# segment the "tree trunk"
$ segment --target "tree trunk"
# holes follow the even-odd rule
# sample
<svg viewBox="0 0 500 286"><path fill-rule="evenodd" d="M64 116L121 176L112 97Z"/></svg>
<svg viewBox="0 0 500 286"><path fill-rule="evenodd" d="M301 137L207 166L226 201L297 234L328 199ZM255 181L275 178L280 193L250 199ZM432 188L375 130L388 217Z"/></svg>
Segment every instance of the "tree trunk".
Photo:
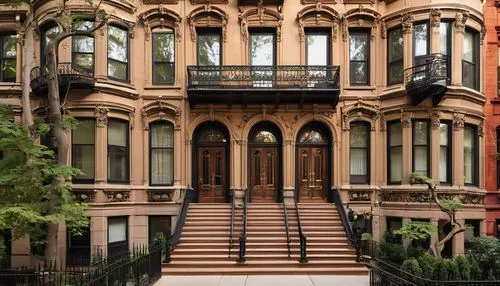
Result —
<svg viewBox="0 0 500 286"><path fill-rule="evenodd" d="M23 123L26 127L31 128L34 124L30 101L30 73L32 64L33 46L33 30L28 27L25 31L25 39L23 47L22 68L22 77L21 81L22 91L22 105ZM32 19L29 19L25 22L29 23Z"/></svg>
<svg viewBox="0 0 500 286"><path fill-rule="evenodd" d="M56 140L57 144L57 163L64 165L68 163L68 151L69 149L67 137L62 124L62 118L59 91L59 84L57 70L57 39L48 45L46 58L47 62L47 75L48 95L49 113L48 115L49 121L52 127L52 133ZM49 260L55 260L58 256L57 250L59 221L48 224L47 241L45 252L45 258ZM61 194L59 186L65 182L65 178L61 176L53 178L52 183L53 187L49 197L48 215L55 213L57 211L58 205L61 199Z"/></svg>

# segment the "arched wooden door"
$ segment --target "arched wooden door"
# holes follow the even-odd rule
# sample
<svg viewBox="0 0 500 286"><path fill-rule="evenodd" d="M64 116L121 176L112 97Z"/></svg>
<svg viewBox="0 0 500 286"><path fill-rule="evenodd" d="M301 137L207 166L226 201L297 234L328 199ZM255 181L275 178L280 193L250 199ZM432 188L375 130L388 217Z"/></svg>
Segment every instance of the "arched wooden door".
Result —
<svg viewBox="0 0 500 286"><path fill-rule="evenodd" d="M281 134L278 128L273 124L269 122L261 122L252 128L249 137L249 148L248 161L250 197L252 202L275 202L280 200L280 189L282 185L281 180Z"/></svg>
<svg viewBox="0 0 500 286"><path fill-rule="evenodd" d="M228 198L229 174L229 155L228 144L229 139L226 129L218 123L211 123L199 127L196 133L195 138L194 170L195 176L195 182L192 184L197 187L198 195L198 201L202 203L226 203Z"/></svg>
<svg viewBox="0 0 500 286"><path fill-rule="evenodd" d="M318 123L313 122L303 127L299 133L296 144L297 155L296 160L296 179L298 198L300 202L325 202L328 196L331 170L330 167L330 150L331 142L329 134L325 127Z"/></svg>

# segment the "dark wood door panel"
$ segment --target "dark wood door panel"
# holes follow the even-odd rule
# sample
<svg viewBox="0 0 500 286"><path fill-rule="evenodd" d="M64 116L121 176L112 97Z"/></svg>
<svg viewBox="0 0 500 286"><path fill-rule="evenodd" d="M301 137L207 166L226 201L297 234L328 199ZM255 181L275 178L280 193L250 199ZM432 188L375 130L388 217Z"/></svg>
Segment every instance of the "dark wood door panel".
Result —
<svg viewBox="0 0 500 286"><path fill-rule="evenodd" d="M222 147L199 147L197 152L198 158L197 156L199 202L206 203L222 203L226 202L226 190L227 186L226 179L226 148Z"/></svg>

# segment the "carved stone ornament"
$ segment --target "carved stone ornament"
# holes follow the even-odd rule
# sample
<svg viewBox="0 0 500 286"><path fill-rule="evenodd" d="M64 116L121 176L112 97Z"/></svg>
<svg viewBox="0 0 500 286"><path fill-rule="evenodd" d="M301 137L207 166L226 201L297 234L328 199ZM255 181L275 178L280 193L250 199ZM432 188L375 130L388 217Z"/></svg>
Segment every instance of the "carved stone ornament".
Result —
<svg viewBox="0 0 500 286"><path fill-rule="evenodd" d="M413 26L413 22L414 18L413 15L408 13L408 14L403 15L401 20L402 22L402 30L403 34L412 33Z"/></svg>
<svg viewBox="0 0 500 286"><path fill-rule="evenodd" d="M403 128L410 128L411 124L411 120L413 116L414 115L410 112L402 112L401 115L401 124Z"/></svg>
<svg viewBox="0 0 500 286"><path fill-rule="evenodd" d="M165 7L164 5L160 4L158 8L154 8L141 13L138 17L144 27L145 31L146 40L149 41L153 28L169 28L174 30L175 34L176 41L180 41L182 36L181 31L181 26L182 18L176 12Z"/></svg>
<svg viewBox="0 0 500 286"><path fill-rule="evenodd" d="M281 40L281 28L283 21L283 14L279 11L262 6L262 1L259 1L257 8L253 8L249 9L244 12L239 12L240 30L241 36L243 41L248 41L248 27L272 27L276 28L276 39L279 43Z"/></svg>
<svg viewBox="0 0 500 286"><path fill-rule="evenodd" d="M299 38L302 43L304 41L305 33L304 28L323 28L330 29L332 34L332 41L336 40L338 31L338 27L337 27L340 16L336 10L326 5L321 2L316 2L316 4L307 6L297 13L297 20L299 31Z"/></svg>
<svg viewBox="0 0 500 286"><path fill-rule="evenodd" d="M429 191L385 191L381 193L381 202L417 203L428 203L433 202ZM443 200L458 200L463 204L484 205L484 194L473 193L465 192L438 192L437 195L438 199Z"/></svg>
<svg viewBox="0 0 500 286"><path fill-rule="evenodd" d="M478 134L480 137L484 137L484 121L481 121L479 125L478 126Z"/></svg>
<svg viewBox="0 0 500 286"><path fill-rule="evenodd" d="M125 202L130 200L130 191L106 191L107 197L108 202Z"/></svg>
<svg viewBox="0 0 500 286"><path fill-rule="evenodd" d="M441 11L438 9L431 9L430 14L430 21L431 27L435 27L438 28L440 27L441 19Z"/></svg>
<svg viewBox="0 0 500 286"><path fill-rule="evenodd" d="M357 190L349 190L349 200L352 201L371 201L371 197L372 191L368 190L361 190L363 191Z"/></svg>
<svg viewBox="0 0 500 286"><path fill-rule="evenodd" d="M71 197L73 201L76 201L82 203L89 203L94 201L95 199L95 191L93 190L72 190L71 193Z"/></svg>
<svg viewBox="0 0 500 286"><path fill-rule="evenodd" d="M375 123L379 115L379 106L373 105L366 103L361 99L356 103L349 105L342 109L342 127L344 131L350 131L350 122L356 120L364 120L370 122L371 130L374 131L376 126Z"/></svg>
<svg viewBox="0 0 500 286"><path fill-rule="evenodd" d="M386 122L385 115L382 113L380 113L379 116L379 121L380 131L386 131Z"/></svg>
<svg viewBox="0 0 500 286"><path fill-rule="evenodd" d="M387 30L385 21L381 20L380 23L380 34L382 39L386 39L387 37Z"/></svg>
<svg viewBox="0 0 500 286"><path fill-rule="evenodd" d="M160 96L157 100L146 105L141 109L141 114L143 126L143 130L149 130L149 123L151 118L156 119L170 119L170 121L173 121L175 130L180 130L181 112L179 107L164 101L164 99Z"/></svg>
<svg viewBox="0 0 500 286"><path fill-rule="evenodd" d="M173 201L174 190L148 190L148 200L151 202L169 202Z"/></svg>
<svg viewBox="0 0 500 286"><path fill-rule="evenodd" d="M347 19L343 18L341 23L342 27L342 39L345 43L347 41L348 37L348 26Z"/></svg>
<svg viewBox="0 0 500 286"><path fill-rule="evenodd" d="M377 18L376 17L372 25L371 32L371 39L373 40L375 37L377 32L377 28L379 25L379 19Z"/></svg>
<svg viewBox="0 0 500 286"><path fill-rule="evenodd" d="M430 116L431 121L431 125L432 129L438 129L440 126L440 116L438 112L432 112Z"/></svg>
<svg viewBox="0 0 500 286"><path fill-rule="evenodd" d="M465 11L464 12L458 13L455 16L455 21L454 23L455 31L459 33L464 33L465 31L466 21L468 20L469 16L469 12Z"/></svg>
<svg viewBox="0 0 500 286"><path fill-rule="evenodd" d="M95 111L96 125L98 127L105 127L107 124L108 118L107 120L107 115L109 111L109 109L108 108L100 107L96 107Z"/></svg>
<svg viewBox="0 0 500 286"><path fill-rule="evenodd" d="M456 113L453 116L453 126L454 130L456 130L463 129L465 125L465 116L464 114Z"/></svg>
<svg viewBox="0 0 500 286"><path fill-rule="evenodd" d="M485 26L481 26L480 37L480 45L483 45L485 37L486 37L486 30Z"/></svg>
<svg viewBox="0 0 500 286"><path fill-rule="evenodd" d="M188 23L190 28L191 40L196 42L196 26L207 27L220 27L222 30L222 38L225 43L227 39L227 22L229 17L228 14L221 9L215 6L211 6L210 4L206 4L193 10L188 17Z"/></svg>

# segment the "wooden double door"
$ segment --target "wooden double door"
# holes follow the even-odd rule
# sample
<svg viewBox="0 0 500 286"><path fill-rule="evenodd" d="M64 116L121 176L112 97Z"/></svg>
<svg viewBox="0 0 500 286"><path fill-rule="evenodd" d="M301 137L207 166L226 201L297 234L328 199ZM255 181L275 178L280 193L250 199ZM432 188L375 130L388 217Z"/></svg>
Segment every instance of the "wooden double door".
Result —
<svg viewBox="0 0 500 286"><path fill-rule="evenodd" d="M199 195L198 200L202 203L224 203L228 200L226 199L227 183L227 157L226 147L212 146L208 146L206 147L198 147L197 154L197 162L198 185Z"/></svg>
<svg viewBox="0 0 500 286"><path fill-rule="evenodd" d="M299 201L304 202L322 202L326 201L326 197L328 190L328 178L329 173L328 162L328 146L300 146L297 148L298 152L297 165L298 189Z"/></svg>
<svg viewBox="0 0 500 286"><path fill-rule="evenodd" d="M251 202L276 202L278 195L280 167L279 157L279 148L276 146L271 146L267 147L250 147L250 170L249 174L250 178Z"/></svg>

